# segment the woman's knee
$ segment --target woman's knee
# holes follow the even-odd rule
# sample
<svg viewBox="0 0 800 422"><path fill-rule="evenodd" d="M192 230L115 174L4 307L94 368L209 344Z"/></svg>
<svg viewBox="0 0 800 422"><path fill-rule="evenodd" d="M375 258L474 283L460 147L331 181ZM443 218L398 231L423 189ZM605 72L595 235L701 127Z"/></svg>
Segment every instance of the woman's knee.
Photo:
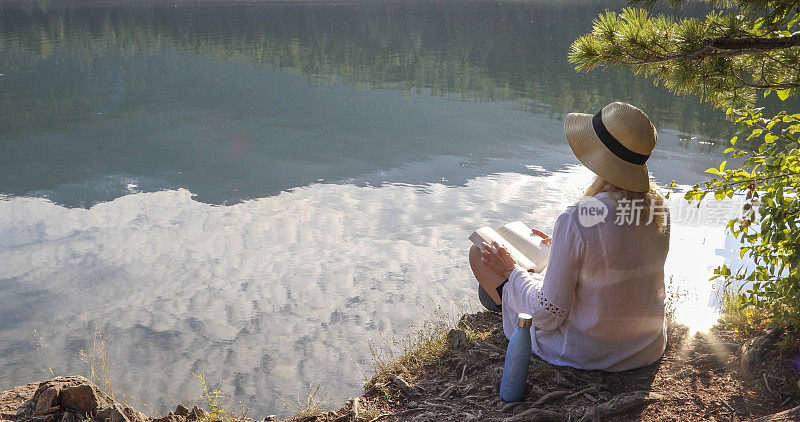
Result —
<svg viewBox="0 0 800 422"><path fill-rule="evenodd" d="M470 258L475 257L479 257L480 255L481 249L476 246L477 245L472 245L469 250L469 254Z"/></svg>
<svg viewBox="0 0 800 422"><path fill-rule="evenodd" d="M481 263L481 249L474 245L473 244L470 248L468 253L470 265L474 267L477 263Z"/></svg>

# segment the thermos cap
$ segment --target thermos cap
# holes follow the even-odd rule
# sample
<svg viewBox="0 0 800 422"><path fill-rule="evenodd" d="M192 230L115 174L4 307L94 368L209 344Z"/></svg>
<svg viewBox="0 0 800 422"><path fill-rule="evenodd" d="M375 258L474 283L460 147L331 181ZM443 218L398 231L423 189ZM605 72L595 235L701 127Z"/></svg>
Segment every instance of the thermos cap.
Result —
<svg viewBox="0 0 800 422"><path fill-rule="evenodd" d="M518 315L518 319L517 323L519 327L528 328L532 327L532 317L530 314L524 313L519 313Z"/></svg>

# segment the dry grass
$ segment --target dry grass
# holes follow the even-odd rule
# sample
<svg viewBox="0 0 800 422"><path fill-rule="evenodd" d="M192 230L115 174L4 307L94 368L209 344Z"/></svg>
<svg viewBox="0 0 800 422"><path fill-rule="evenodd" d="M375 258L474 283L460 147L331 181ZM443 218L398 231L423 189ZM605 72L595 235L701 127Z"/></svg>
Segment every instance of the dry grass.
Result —
<svg viewBox="0 0 800 422"><path fill-rule="evenodd" d="M320 384L310 384L307 392L305 396L299 396L292 400L288 400L281 396L279 396L285 408L289 409L292 415L288 420L291 421L304 419L321 413L331 406L330 395L326 390L325 392Z"/></svg>
<svg viewBox="0 0 800 422"><path fill-rule="evenodd" d="M102 390L112 398L116 400L113 387L117 387L117 383L112 381L107 352L107 344L103 336L103 331L99 323L95 321L90 329L88 321L85 321L86 332L87 336L87 349L79 349L79 358L88 365L88 378L97 385L101 386Z"/></svg>
<svg viewBox="0 0 800 422"><path fill-rule="evenodd" d="M369 346L372 358L370 363L371 373L365 374L367 379L365 387L369 388L377 380L385 378L389 374L408 377L411 381L419 374L422 367L437 364L449 347L447 335L450 330L455 327L457 319L452 314L437 308L420 323L409 326L405 333L398 337L390 338L384 337L379 345L370 341ZM488 334L483 331L475 330L467 324L462 324L462 329L467 333L467 341L478 340L485 340ZM463 305L459 307L458 316L463 314Z"/></svg>
<svg viewBox="0 0 800 422"><path fill-rule="evenodd" d="M118 387L111 374L107 351L107 345L103 335L103 331L99 323L95 321L91 326L85 316L86 345L86 349L79 349L78 358L87 365L87 378L97 385L99 385L104 392L113 399L115 399L114 387ZM41 351L47 364L47 368L51 376L56 376L47 352L47 344L44 338L37 330L32 331L37 349Z"/></svg>
<svg viewBox="0 0 800 422"><path fill-rule="evenodd" d="M671 275L665 285L665 317L668 322L674 322L675 320L677 308L678 304L684 300L688 294L686 289L680 287L681 283L677 283L673 278Z"/></svg>
<svg viewBox="0 0 800 422"><path fill-rule="evenodd" d="M34 341L37 347L37 349L41 351L44 356L49 371L52 377L56 377L55 376L49 356L47 352L47 345L44 339L37 330L33 330L34 336Z"/></svg>
<svg viewBox="0 0 800 422"><path fill-rule="evenodd" d="M101 319L90 322L84 314L85 347L78 350L77 356L86 366L85 377L101 388L103 392L113 399L122 402L125 406L132 407L128 400L135 402L139 408L143 408L152 413L156 413L150 405L129 394L119 394L119 387L112 374L112 369L108 355L108 345L105 339ZM34 330L34 341L37 347L42 353L46 362L48 371L52 377L56 376L50 360L45 339L38 330Z"/></svg>
<svg viewBox="0 0 800 422"><path fill-rule="evenodd" d="M420 324L411 326L403 336L389 340L385 338L381 345L370 344L372 375L374 377L381 377L390 373L398 375L414 375L422 366L436 363L447 348L447 336L448 326L439 321L427 321Z"/></svg>

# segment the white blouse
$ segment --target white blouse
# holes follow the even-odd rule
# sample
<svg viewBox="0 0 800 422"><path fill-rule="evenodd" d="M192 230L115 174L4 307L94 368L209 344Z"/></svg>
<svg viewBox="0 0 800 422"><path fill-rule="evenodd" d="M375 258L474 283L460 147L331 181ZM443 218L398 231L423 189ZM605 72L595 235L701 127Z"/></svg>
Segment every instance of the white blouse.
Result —
<svg viewBox="0 0 800 422"><path fill-rule="evenodd" d="M669 219L666 215L666 230L659 233L654 223L648 224L644 218L638 226L630 224L618 224L617 202L612 195L604 192L568 208L557 220L554 228L549 262L543 275L530 273L519 267L513 271L503 289L502 312L504 333L509 339L516 327L517 313L528 313L533 316L532 351L548 363L584 369L621 371L649 365L662 357L666 345L664 267L669 245ZM607 207L607 216L603 222L591 226L595 220L580 218L580 212L587 209L587 200L598 204L597 199Z"/></svg>

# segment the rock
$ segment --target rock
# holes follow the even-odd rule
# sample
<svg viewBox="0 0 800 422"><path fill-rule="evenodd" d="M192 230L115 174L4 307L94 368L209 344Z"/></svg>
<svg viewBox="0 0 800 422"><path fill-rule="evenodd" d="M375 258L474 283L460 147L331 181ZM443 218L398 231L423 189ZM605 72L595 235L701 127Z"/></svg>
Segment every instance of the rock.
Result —
<svg viewBox="0 0 800 422"><path fill-rule="evenodd" d="M746 342L741 346L740 369L746 372L752 372L758 362L762 360L781 335L781 331L777 329L773 329L768 333L758 337L756 337Z"/></svg>
<svg viewBox="0 0 800 422"><path fill-rule="evenodd" d="M277 416L275 415L269 415L264 418L264 422L268 422L277 421Z"/></svg>
<svg viewBox="0 0 800 422"><path fill-rule="evenodd" d="M200 420L205 418L207 414L207 412L203 409L196 406L194 406L189 414L188 419L196 420ZM271 420L277 420L275 415L269 415L263 420L268 421L270 417L274 419Z"/></svg>
<svg viewBox="0 0 800 422"><path fill-rule="evenodd" d="M110 419L111 415L111 412L112 408L110 407L106 407L108 408L104 408L96 410L94 414L95 419L99 420L103 420Z"/></svg>
<svg viewBox="0 0 800 422"><path fill-rule="evenodd" d="M110 416L108 419L109 422L131 422L127 415L123 414L121 409L116 406L115 406L111 408Z"/></svg>
<svg viewBox="0 0 800 422"><path fill-rule="evenodd" d="M34 412L32 416L36 417L55 413L59 411L61 409L60 406L53 406L49 408L39 411Z"/></svg>
<svg viewBox="0 0 800 422"><path fill-rule="evenodd" d="M176 408L174 414L176 415L185 416L189 416L189 410L185 405L181 404L179 404Z"/></svg>
<svg viewBox="0 0 800 422"><path fill-rule="evenodd" d="M28 409L34 405L32 399L39 386L40 383L37 382L15 387L7 391L0 392L0 420L4 420L8 421L17 419L17 415L25 414L29 414Z"/></svg>
<svg viewBox="0 0 800 422"><path fill-rule="evenodd" d="M45 416L64 410L86 412L93 411L97 408L108 406L112 402L86 378L79 376L71 376L69 377L58 377L39 383L33 397L18 407L17 417L21 419L34 418L38 420L62 418L60 414L51 418Z"/></svg>
<svg viewBox="0 0 800 422"><path fill-rule="evenodd" d="M145 414L134 409L126 406L123 410L124 413L128 418L131 422L148 422L149 418Z"/></svg>
<svg viewBox="0 0 800 422"><path fill-rule="evenodd" d="M112 408L110 415L110 422L132 422L125 413L124 411L119 405L115 404Z"/></svg>
<svg viewBox="0 0 800 422"><path fill-rule="evenodd" d="M467 340L465 331L458 329L451 329L447 335L448 342L452 350L453 349L457 349L461 348L465 345Z"/></svg>
<svg viewBox="0 0 800 422"><path fill-rule="evenodd" d="M152 419L152 422L186 422L186 418L183 416L177 415L172 412L171 411L168 415L160 418L156 418Z"/></svg>
<svg viewBox="0 0 800 422"><path fill-rule="evenodd" d="M95 386L90 380L80 376L70 376L66 377L56 377L50 380L38 383L35 391L30 398L19 406L17 412L15 420L26 420L30 422L81 422L89 417L97 421L120 422L148 422L149 420L145 415L130 408L124 407L116 402ZM186 422L183 420L169 422Z"/></svg>
<svg viewBox="0 0 800 422"><path fill-rule="evenodd" d="M88 379L78 376L71 377L57 377L42 384L40 389L45 389L37 400L37 406L39 406L42 400L48 398L50 394L48 390L55 389L57 398L54 404L60 405L64 408L85 412L92 411L98 408L110 406L113 401L91 383Z"/></svg>
<svg viewBox="0 0 800 422"><path fill-rule="evenodd" d="M32 417L27 420L30 422L55 422L56 420L55 415L53 414L49 414L44 416Z"/></svg>
<svg viewBox="0 0 800 422"><path fill-rule="evenodd" d="M59 422L78 422L75 414L71 412L64 412Z"/></svg>
<svg viewBox="0 0 800 422"><path fill-rule="evenodd" d="M410 409L414 409L418 407L418 403L415 401L410 401L412 402L408 402L407 407Z"/></svg>
<svg viewBox="0 0 800 422"><path fill-rule="evenodd" d="M353 416L352 412L347 412L342 415L337 417L331 421L334 422L348 422L355 421L358 419L357 418ZM329 420L331 419L327 419L325 420Z"/></svg>
<svg viewBox="0 0 800 422"><path fill-rule="evenodd" d="M63 407L86 412L94 410L105 404L105 400L101 399L96 392L96 388L90 383L66 387L61 391L60 402Z"/></svg>
<svg viewBox="0 0 800 422"><path fill-rule="evenodd" d="M44 391L38 394L38 397L35 396L35 402L36 402L33 416L38 416L47 414L49 409L52 409L60 392L60 386L54 385L45 387Z"/></svg>

